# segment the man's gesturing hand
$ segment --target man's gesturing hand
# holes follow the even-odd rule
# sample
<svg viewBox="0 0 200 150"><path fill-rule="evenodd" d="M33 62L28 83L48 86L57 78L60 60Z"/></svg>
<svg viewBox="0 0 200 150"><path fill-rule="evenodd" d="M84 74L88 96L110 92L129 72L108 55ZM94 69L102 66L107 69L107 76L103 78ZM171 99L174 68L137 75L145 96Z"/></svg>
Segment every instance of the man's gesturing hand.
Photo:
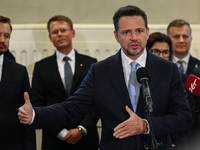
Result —
<svg viewBox="0 0 200 150"><path fill-rule="evenodd" d="M33 113L33 108L30 101L29 96L27 92L24 93L25 104L18 109L19 110L18 115L18 117L20 121L20 123L25 124L27 124L31 121Z"/></svg>
<svg viewBox="0 0 200 150"><path fill-rule="evenodd" d="M138 116L127 106L126 105L126 110L129 114L130 115L129 119L126 120L120 124L116 127L115 126L113 136L116 138L120 138L120 139L135 135L138 135L142 133L147 132L147 125L146 121L142 119Z"/></svg>

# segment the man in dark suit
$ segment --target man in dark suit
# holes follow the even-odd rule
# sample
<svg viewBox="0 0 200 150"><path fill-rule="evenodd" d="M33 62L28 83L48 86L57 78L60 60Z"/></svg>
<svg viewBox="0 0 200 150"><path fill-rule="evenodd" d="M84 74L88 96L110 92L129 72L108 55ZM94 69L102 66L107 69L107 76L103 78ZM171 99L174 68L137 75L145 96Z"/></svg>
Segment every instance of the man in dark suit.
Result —
<svg viewBox="0 0 200 150"><path fill-rule="evenodd" d="M26 102L21 108L20 106L18 115L21 123L32 124L29 128L52 126L55 126L59 124L67 124L78 119L95 105L97 107L102 123L102 136L100 144L100 150L140 150L144 149L144 146L150 146L151 138L149 131L146 113L144 106L142 91L136 92L133 87L129 94L130 85L134 80L135 82L134 86L136 89L138 84L135 78L129 83L131 71L131 64L137 64L138 67L146 67L150 71L151 79L149 83L150 88L153 99L153 103L152 122L156 140L163 143L163 149L168 150L172 150L172 143L169 135L175 132L190 129L192 122L192 117L186 97L186 93L183 88L181 78L176 64L154 55L145 47L146 45L149 34L149 29L147 23L147 17L145 12L139 8L135 6L128 5L117 10L113 17L113 21L115 28L114 34L117 41L122 46L118 53L100 62L93 64L90 70L78 89L69 99L65 100L62 104L58 104L43 108L32 107L29 101L28 94L25 92L25 98ZM133 98L128 95L133 93L132 92L136 95ZM135 97L134 101L130 100Z"/></svg>
<svg viewBox="0 0 200 150"><path fill-rule="evenodd" d="M0 126L0 133L1 137L0 144L0 149L9 150L13 149L18 150L36 150L36 146L35 131L28 132L24 125L20 124L20 122L16 114L20 105L24 103L23 93L26 91L30 94L30 87L28 75L27 71L25 67L10 60L4 55L7 51L9 46L9 42L12 30L12 27L10 23L10 19L4 16L0 16L0 121L1 119Z"/></svg>
<svg viewBox="0 0 200 150"><path fill-rule="evenodd" d="M61 103L77 90L78 86L79 86L86 75L92 63L96 63L98 61L91 57L77 53L73 48L72 44L72 40L75 36L75 31L73 28L73 24L70 18L60 15L56 15L49 19L48 24L49 38L56 48L56 52L55 54L40 61L35 63L35 67L33 72L32 87L32 96L33 106L46 106L51 105L55 103ZM99 142L98 134L96 125L99 118L96 108L93 108L92 111L77 121L67 126L61 126L49 128L44 128L42 135L42 150L79 150L83 149L92 150L98 150ZM65 61L62 60L67 55L70 59L70 63L73 74L73 81L68 94L66 89L64 69Z"/></svg>
<svg viewBox="0 0 200 150"><path fill-rule="evenodd" d="M186 21L181 19L177 19L170 22L167 28L167 33L170 38L171 38L172 42L172 48L173 56L172 58L173 62L177 64L182 75L184 81L186 77L190 74L193 74L193 70L199 66L200 66L200 61L192 56L189 52L191 44L192 38L192 30L189 23ZM190 131L188 132L175 134L173 137L173 141L175 142L175 150L185 150L194 149L193 146L193 142L195 137L193 135L195 134L196 130L195 128L197 119L199 114L196 111L197 109L195 105L195 99L194 101L195 96L192 94L188 92L188 97L191 110L192 108L193 116L193 125Z"/></svg>

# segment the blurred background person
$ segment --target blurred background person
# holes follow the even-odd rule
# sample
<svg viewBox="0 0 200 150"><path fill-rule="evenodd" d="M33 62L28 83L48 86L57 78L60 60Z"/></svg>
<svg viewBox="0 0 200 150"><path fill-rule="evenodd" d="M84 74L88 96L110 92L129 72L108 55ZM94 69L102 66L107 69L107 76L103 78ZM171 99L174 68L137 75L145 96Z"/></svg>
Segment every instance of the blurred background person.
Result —
<svg viewBox="0 0 200 150"><path fill-rule="evenodd" d="M156 55L157 55L165 59L173 61L172 60L172 55L173 57L172 48L172 43L170 38L165 34L159 32L155 32L149 35L149 39L147 41L147 46L150 50L150 51ZM176 133L172 135L171 136L174 148L174 150L189 150L189 145L188 140L189 142L189 136L191 131L187 131L189 132L182 132ZM194 118L195 112L195 108L193 98L191 93L187 91L188 96L188 100L193 114L193 118ZM182 73L181 74L183 83L185 81L186 75Z"/></svg>
<svg viewBox="0 0 200 150"><path fill-rule="evenodd" d="M75 36L75 31L73 28L73 23L69 17L61 15L56 15L49 19L47 26L49 34L49 38L55 47L57 51L53 55L43 59L35 63L33 74L32 85L32 94L33 106L46 106L51 105L57 103L61 103L77 90L78 86L79 86L86 75L91 65L92 64L97 62L97 59L84 55L78 53L73 47L72 40ZM99 143L99 139L96 125L99 117L95 106L89 113L79 120L67 126L62 126L47 128L42 129L42 150L80 150L84 149L89 150L98 150ZM65 70L67 64L69 68ZM64 60L67 56L68 60ZM68 74L71 73L71 76Z"/></svg>
<svg viewBox="0 0 200 150"><path fill-rule="evenodd" d="M189 74L193 74L194 68L198 68L196 67L200 66L200 62L197 58L193 57L190 53L190 48L192 40L192 30L189 23L186 21L182 19L176 19L172 21L171 21L168 26L167 29L167 33L170 38L172 41L172 50L173 54L172 61L177 64L181 73L185 74L185 76L188 76ZM195 138L195 130L196 119L199 118L198 113L196 113L196 110L199 108L195 108L196 106L194 105L195 113L195 115L193 112L194 121L193 126L190 132L189 143L189 149L193 150L194 149L193 144L194 146L193 142ZM193 99L193 104L194 104L194 100ZM192 106L191 109L193 109Z"/></svg>
<svg viewBox="0 0 200 150"><path fill-rule="evenodd" d="M0 149L5 150L36 150L35 130L28 132L25 127L25 126L21 124L17 116L18 107L24 103L24 92L26 91L29 93L31 93L28 74L25 67L15 62L10 60L9 58L5 57L5 53L7 53L12 30L11 22L9 18L0 15L0 121L1 119L0 126L0 133L1 137L0 144Z"/></svg>

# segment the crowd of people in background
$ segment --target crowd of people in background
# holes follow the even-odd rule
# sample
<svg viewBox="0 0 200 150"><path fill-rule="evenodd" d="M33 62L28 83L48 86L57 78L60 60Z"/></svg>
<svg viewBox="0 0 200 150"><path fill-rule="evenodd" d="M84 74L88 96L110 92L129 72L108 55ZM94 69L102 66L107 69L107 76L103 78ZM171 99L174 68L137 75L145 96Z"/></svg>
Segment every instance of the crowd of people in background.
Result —
<svg viewBox="0 0 200 150"><path fill-rule="evenodd" d="M75 38L75 32L72 21L69 17L62 15L58 15L51 17L47 23L47 30L49 34L49 39L57 50L54 54L35 63L31 87L30 87L28 75L26 68L16 62L15 58L9 50L9 42L12 31L11 21L8 17L0 16L0 101L1 105L0 118L2 120L0 124L0 133L5 136L0 141L1 149L30 150L36 150L36 142L35 129L42 128L42 150L80 150L84 149L91 150L109 150L132 149L141 150L146 148L144 146L152 147L150 132L154 132L158 142L163 144L157 149L172 150L197 150L199 145L198 139L200 132L200 97L192 94L183 87L184 81L189 74L193 74L200 77L200 60L194 57L190 54L190 50L192 39L192 30L188 22L181 19L177 19L170 22L166 30L167 34L159 32L150 33L146 13L136 6L129 5L120 8L116 11L113 17L113 23L115 28L114 35L121 47L117 54L99 62L94 58L84 55L78 53L73 46L72 39ZM154 131L150 130L149 123L146 116L144 107L142 91L142 86L135 82L133 83L129 80L136 80L135 73L140 67L144 67L149 70L151 77L149 84L151 91L153 102L152 123ZM102 132L100 142L96 124L100 118L102 122ZM136 91L136 85L140 86L140 92ZM133 87L131 90L131 83Z"/></svg>

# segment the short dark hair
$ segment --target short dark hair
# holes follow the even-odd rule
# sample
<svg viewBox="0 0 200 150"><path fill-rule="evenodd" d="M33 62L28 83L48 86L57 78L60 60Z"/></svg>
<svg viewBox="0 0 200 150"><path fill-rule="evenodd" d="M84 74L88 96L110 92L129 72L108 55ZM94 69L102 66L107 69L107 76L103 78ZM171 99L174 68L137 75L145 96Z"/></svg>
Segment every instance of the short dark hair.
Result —
<svg viewBox="0 0 200 150"><path fill-rule="evenodd" d="M56 15L52 17L51 17L48 22L47 25L48 32L50 33L50 23L56 21L64 21L68 22L69 25L72 30L73 28L73 23L71 19L69 17L61 15Z"/></svg>
<svg viewBox="0 0 200 150"><path fill-rule="evenodd" d="M147 16L145 12L138 7L136 6L131 5L127 5L127 6L119 8L115 13L113 17L113 22L115 29L116 32L118 32L118 23L120 18L124 16L142 16L144 20L146 29L147 29L148 25Z"/></svg>
<svg viewBox="0 0 200 150"><path fill-rule="evenodd" d="M172 60L172 42L171 40L167 35L160 32L155 32L150 34L148 39L147 41L147 45L146 45L149 50L151 49L153 45L157 42L166 42L169 46L170 53L169 60Z"/></svg>
<svg viewBox="0 0 200 150"><path fill-rule="evenodd" d="M181 27L185 25L187 25L189 27L190 31L190 36L192 33L192 31L189 23L186 21L182 19L175 19L177 20L173 20L172 23L171 21L167 28L167 33L169 36L169 31L171 27Z"/></svg>
<svg viewBox="0 0 200 150"><path fill-rule="evenodd" d="M0 15L0 22L4 23L8 23L10 27L11 33L12 31L11 21L10 18L6 17Z"/></svg>

